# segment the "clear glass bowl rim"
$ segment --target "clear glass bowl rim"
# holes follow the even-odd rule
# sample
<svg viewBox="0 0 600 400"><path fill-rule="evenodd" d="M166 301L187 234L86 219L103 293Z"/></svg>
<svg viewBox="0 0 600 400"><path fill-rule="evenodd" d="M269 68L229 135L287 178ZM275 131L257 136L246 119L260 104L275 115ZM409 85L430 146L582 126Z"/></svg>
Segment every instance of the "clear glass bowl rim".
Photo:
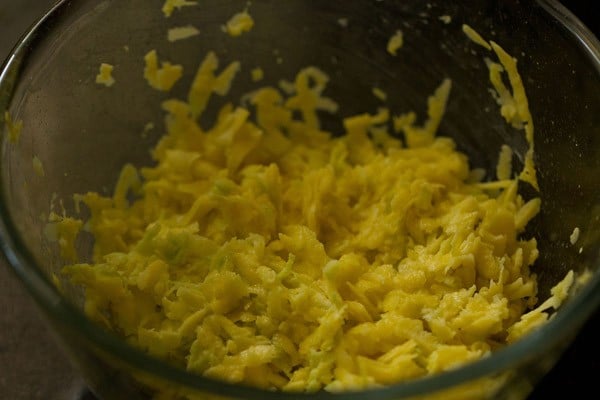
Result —
<svg viewBox="0 0 600 400"><path fill-rule="evenodd" d="M160 361L128 345L120 338L100 328L86 317L83 312L61 297L55 286L47 278L18 234L13 221L6 207L4 187L0 176L0 247L8 263L42 310L50 320L73 327L83 337L103 352L136 369L158 377L168 382L204 392L237 398L275 400L300 399L334 399L362 400L366 396L373 400L414 396L432 393L524 365L557 348L574 337L575 330L586 322L600 305L600 272L596 271L590 282L545 325L516 343L495 352L488 357L454 370L408 382L396 384L381 388L352 392L331 393L323 391L315 393L275 392L214 380L190 373ZM600 75L600 42L582 22L556 0L535 0L551 17L555 19L573 35L581 49L586 53ZM0 88L15 84L7 73L16 60L35 51L34 40L37 32L50 29L54 16L68 11L70 0L60 0L25 34L10 54L0 71ZM10 95L6 102L0 99L0 108L7 108L10 104Z"/></svg>

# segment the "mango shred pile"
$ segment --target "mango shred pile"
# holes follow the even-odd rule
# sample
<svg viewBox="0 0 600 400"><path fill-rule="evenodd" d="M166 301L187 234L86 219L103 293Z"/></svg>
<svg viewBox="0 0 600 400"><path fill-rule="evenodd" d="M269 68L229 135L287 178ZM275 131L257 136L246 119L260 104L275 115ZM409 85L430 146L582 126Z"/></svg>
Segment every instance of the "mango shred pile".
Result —
<svg viewBox="0 0 600 400"><path fill-rule="evenodd" d="M546 309L560 305L568 287L535 311L525 312L536 304L537 281L529 269L538 257L536 240L519 238L540 207L540 199L524 200L517 191L518 178L483 184L473 180L467 157L457 151L452 139L436 136L452 85L446 79L428 101L428 120L417 126L414 112L393 118L387 108L343 119L345 135L336 137L320 128L319 113L336 111L335 101L323 96L329 77L314 66L298 72L289 96L270 86L253 92L248 108L224 105L212 127L205 130L197 123L213 93L225 95L240 66L235 62L218 74L218 58L211 52L198 70L187 99L164 101L167 133L153 150L156 166L138 169L129 164L123 169L112 198L90 193L76 197L92 211L84 227L94 235L93 263L68 265L63 272L85 288L86 314L149 353L204 376L285 391L350 390L395 383L442 372L487 356L490 352L516 340L547 319ZM70 229L66 254L73 255L74 229ZM78 228L70 217L57 222Z"/></svg>

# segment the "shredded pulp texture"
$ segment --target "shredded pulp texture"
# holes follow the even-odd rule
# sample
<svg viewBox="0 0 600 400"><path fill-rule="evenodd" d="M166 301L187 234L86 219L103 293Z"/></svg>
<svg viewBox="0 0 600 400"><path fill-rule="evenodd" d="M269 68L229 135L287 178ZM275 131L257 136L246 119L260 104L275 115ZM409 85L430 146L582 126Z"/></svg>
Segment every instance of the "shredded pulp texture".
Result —
<svg viewBox="0 0 600 400"><path fill-rule="evenodd" d="M198 70L187 99L165 101L166 133L153 151L155 166L140 169L126 165L111 197L90 193L75 197L92 212L84 227L94 235L93 263L71 264L63 270L74 282L85 287L85 311L89 316L149 353L204 376L271 389L291 391L338 391L386 385L439 373L487 356L490 352L515 341L548 319L547 310L560 306L573 280L572 273L553 290L553 297L529 313L536 302L537 282L530 269L538 256L536 241L519 236L540 208L540 199L524 200L517 191L518 181L510 171L511 150L503 149L496 182L475 181L466 156L458 152L452 139L436 136L451 89L451 82L445 79L428 101L428 119L417 125L415 112L393 117L387 108L343 119L345 135L336 137L320 128L319 113L336 111L336 103L324 95L329 77L314 66L300 71L286 94L273 87L263 87L252 93L249 108L224 105L210 129L202 129L197 122L213 94L225 95L240 65L234 62L218 73L218 57L210 52ZM533 126L514 61L495 43L490 45L501 63L490 63L490 73L504 117L533 139ZM181 69L168 63L159 68L156 53L147 54L146 78L151 86L165 91L180 77ZM83 221L54 215L51 225L65 257L76 258L73 242ZM535 174L524 171L519 177L535 185ZM503 86L500 73L507 72L511 88ZM170 1L171 5L192 3Z"/></svg>

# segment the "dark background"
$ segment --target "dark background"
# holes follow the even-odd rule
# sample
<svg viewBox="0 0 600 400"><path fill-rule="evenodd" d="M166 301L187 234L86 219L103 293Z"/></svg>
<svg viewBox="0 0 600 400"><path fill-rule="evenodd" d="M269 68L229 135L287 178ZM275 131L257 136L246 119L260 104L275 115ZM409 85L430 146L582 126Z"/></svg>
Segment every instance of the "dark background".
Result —
<svg viewBox="0 0 600 400"><path fill-rule="evenodd" d="M78 373L70 365L63 352L56 344L43 319L24 290L0 257L0 400L61 400L90 399L90 395L85 393L84 384ZM548 399L567 393L576 398L597 398L597 381L588 377L600 371L600 309L587 324L556 366L540 383L532 394L530 400ZM21 35L55 0L0 0L0 64ZM576 14L600 38L600 14L594 11L596 5L600 5L599 0L563 0L563 4Z"/></svg>

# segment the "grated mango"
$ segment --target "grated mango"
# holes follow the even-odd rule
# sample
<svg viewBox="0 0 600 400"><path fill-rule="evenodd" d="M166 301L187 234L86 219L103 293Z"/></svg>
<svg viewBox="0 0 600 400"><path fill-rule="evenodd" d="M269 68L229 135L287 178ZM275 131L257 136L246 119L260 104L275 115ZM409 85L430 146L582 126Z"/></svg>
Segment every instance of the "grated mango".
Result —
<svg viewBox="0 0 600 400"><path fill-rule="evenodd" d="M185 26L175 27L168 30L167 35L167 40L170 42L174 42L180 40L186 39L200 34L200 32L197 28L192 25L187 25Z"/></svg>
<svg viewBox="0 0 600 400"><path fill-rule="evenodd" d="M314 66L300 71L283 93L275 87L263 87L249 95L251 109L225 104L207 131L197 123L214 93L225 96L240 65L234 62L218 74L218 58L210 52L199 68L186 101L173 99L163 103L167 132L154 149L155 166L138 169L127 164L110 198L92 192L75 197L89 208L92 217L85 224L59 218L56 233L73 242L81 225L95 236L92 262L67 265L62 271L85 288L85 311L90 317L124 337L129 343L194 373L221 380L286 391L354 390L400 382L450 370L478 359L519 338L547 320L547 309L559 307L574 279L571 273L553 292L553 296L535 310L537 282L530 269L538 257L536 240L520 238L525 226L540 211L540 199L523 200L507 166L510 154L504 149L497 182L475 182L466 156L457 151L453 139L436 136L451 90L451 80L445 79L428 101L428 119L419 127L415 112L394 116L386 109L344 118L345 135L337 138L320 128L319 112L336 113L338 104L324 96L329 77ZM515 77L516 71L496 44L491 45L512 79L516 111L506 120L524 123L530 139L534 126ZM156 81L156 54L149 53L148 80ZM389 127L404 134L404 141L395 137ZM72 247L63 241L65 255L71 256ZM492 82L501 69L490 67Z"/></svg>
<svg viewBox="0 0 600 400"><path fill-rule="evenodd" d="M243 33L248 32L252 29L254 25L254 21L250 14L246 11L243 11L232 16L223 27L223 31L227 33L229 36L234 37L241 36Z"/></svg>
<svg viewBox="0 0 600 400"><path fill-rule="evenodd" d="M176 9L181 9L182 7L193 6L197 6L197 1L185 0L165 0L164 4L162 8L162 11L165 17L170 17L175 10Z"/></svg>
<svg viewBox="0 0 600 400"><path fill-rule="evenodd" d="M112 86L116 82L112 75L114 67L112 64L102 63L99 68L99 72L95 79L96 83L104 85L108 87Z"/></svg>
<svg viewBox="0 0 600 400"><path fill-rule="evenodd" d="M394 56L396 56L399 49L403 46L404 42L404 38L403 33L401 30L397 30L390 38L387 44L387 49L388 53Z"/></svg>
<svg viewBox="0 0 600 400"><path fill-rule="evenodd" d="M183 68L179 65L173 65L168 62L164 62L163 61L159 69L158 56L154 49L146 54L144 58L145 62L144 77L146 79L150 86L159 91L169 91L173 86L181 77L183 73Z"/></svg>
<svg viewBox="0 0 600 400"><path fill-rule="evenodd" d="M23 128L23 120L14 120L9 112L5 110L4 117L4 123L6 127L7 132L7 136L8 142L14 144L18 144Z"/></svg>

